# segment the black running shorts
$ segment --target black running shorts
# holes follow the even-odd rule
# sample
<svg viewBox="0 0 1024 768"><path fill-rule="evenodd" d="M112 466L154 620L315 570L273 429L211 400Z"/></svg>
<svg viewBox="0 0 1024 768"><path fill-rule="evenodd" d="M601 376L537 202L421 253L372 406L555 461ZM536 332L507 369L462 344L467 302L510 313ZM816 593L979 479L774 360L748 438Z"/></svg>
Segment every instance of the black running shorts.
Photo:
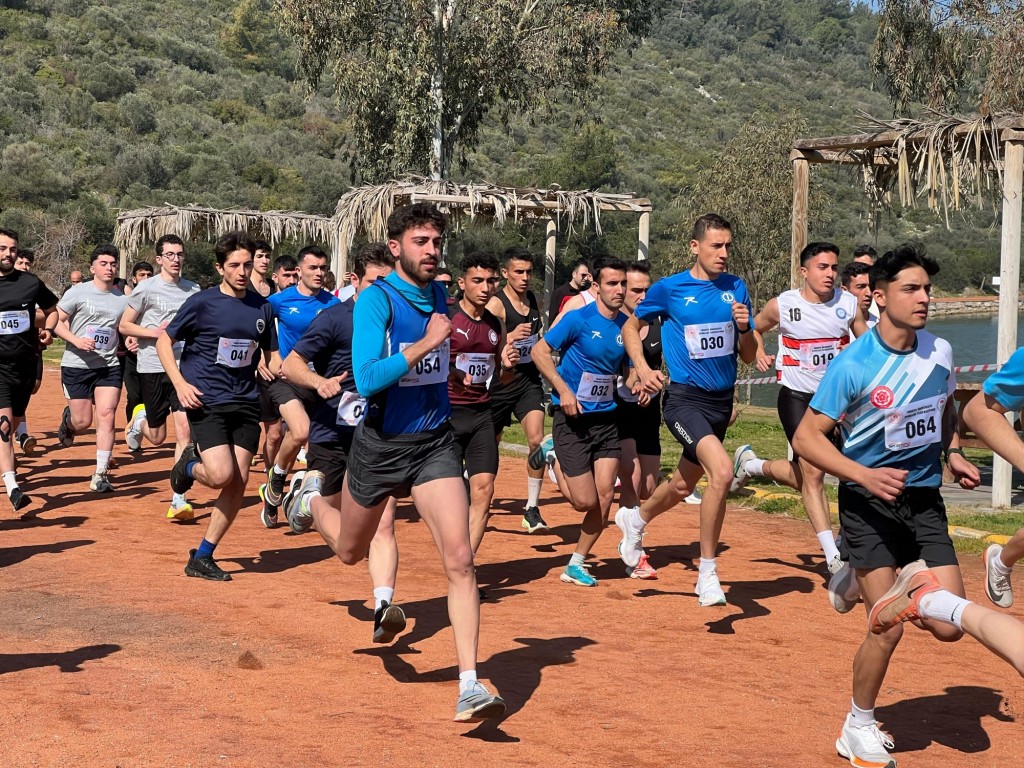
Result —
<svg viewBox="0 0 1024 768"><path fill-rule="evenodd" d="M238 402L206 406L193 410L186 410L193 442L198 446L201 452L220 445L227 445L239 447L253 454L258 450L260 434L260 411L258 402Z"/></svg>
<svg viewBox="0 0 1024 768"><path fill-rule="evenodd" d="M0 409L11 408L13 417L24 417L35 383L35 366L31 358L26 358L21 360L15 359L0 360Z"/></svg>
<svg viewBox="0 0 1024 768"><path fill-rule="evenodd" d="M258 373L256 378L259 394L260 422L266 424L271 424L280 420L280 414L272 398L271 390L272 382L268 382L261 376Z"/></svg>
<svg viewBox="0 0 1024 768"><path fill-rule="evenodd" d="M143 403L146 411L146 421L150 427L157 428L165 424L169 414L173 412L179 412L183 410L178 399L176 391L168 376L164 372L138 374L140 382Z"/></svg>
<svg viewBox="0 0 1024 768"><path fill-rule="evenodd" d="M119 365L100 368L77 368L62 366L61 371L62 383L65 397L70 400L92 400L96 389L102 387L109 387L121 389L123 382L122 372Z"/></svg>
<svg viewBox="0 0 1024 768"><path fill-rule="evenodd" d="M456 451L460 464L464 464L469 477L479 474L497 474L499 460L497 443L489 404L472 406L466 405L452 405L451 421Z"/></svg>
<svg viewBox="0 0 1024 768"><path fill-rule="evenodd" d="M520 373L511 383L498 385L490 390L491 413L495 430L499 432L511 425L513 413L520 424L532 411L543 411L544 391L540 381Z"/></svg>
<svg viewBox="0 0 1024 768"><path fill-rule="evenodd" d="M586 413L576 417L567 417L561 409L557 408L554 413L552 431L556 455L564 475L568 477L578 477L592 472L594 463L597 459L608 458L618 459L621 454L615 411L609 411Z"/></svg>
<svg viewBox="0 0 1024 768"><path fill-rule="evenodd" d="M279 378L270 383L270 396L276 410L279 414L281 406L293 400L299 400L305 409L315 408L318 404L320 399L315 391L307 388L297 386L288 381Z"/></svg>
<svg viewBox="0 0 1024 768"><path fill-rule="evenodd" d="M310 443L307 452L307 469L322 472L325 477L322 493L325 496L331 496L342 491L344 479L349 460L354 432L351 432L340 441L321 443Z"/></svg>
<svg viewBox="0 0 1024 768"><path fill-rule="evenodd" d="M954 547L949 534L945 507L939 488L921 487L907 487L894 503L888 503L871 496L863 487L841 483L839 487L838 506L842 532L841 555L854 568L871 569L885 567L900 567L922 558L930 568L958 564Z"/></svg>
<svg viewBox="0 0 1024 768"><path fill-rule="evenodd" d="M637 455L661 456L660 431L662 422L661 399L659 394L647 406L619 401L615 410L619 439L635 441Z"/></svg>
<svg viewBox="0 0 1024 768"><path fill-rule="evenodd" d="M663 410L665 423L674 436L681 445L684 458L694 464L699 464L696 449L701 440L708 436L713 436L721 442L724 438L731 418L733 407L733 389L720 392L710 392L691 386L671 383L665 393Z"/></svg>

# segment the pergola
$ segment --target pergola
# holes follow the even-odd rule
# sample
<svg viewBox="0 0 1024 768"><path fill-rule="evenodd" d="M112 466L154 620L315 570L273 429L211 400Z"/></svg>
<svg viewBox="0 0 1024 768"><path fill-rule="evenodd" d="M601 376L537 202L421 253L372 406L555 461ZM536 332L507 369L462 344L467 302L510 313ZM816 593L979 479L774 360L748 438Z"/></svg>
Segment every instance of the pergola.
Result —
<svg viewBox="0 0 1024 768"><path fill-rule="evenodd" d="M943 116L929 122L902 120L889 123L874 121L877 130L858 134L796 141L790 156L793 167L793 186L791 270L793 288L798 286L799 255L808 240L808 202L809 166L813 163L861 166L866 190L877 210L890 201L894 187L903 206L912 208L920 196L926 196L929 208L948 217L948 213L971 204L980 206L996 192L1001 199L1002 221L998 330L996 363L1001 366L1016 349L1020 282L1022 191L1024 184L1024 115L1013 114L967 119ZM1005 507L1011 504L1011 466L995 455L993 469L992 506Z"/></svg>

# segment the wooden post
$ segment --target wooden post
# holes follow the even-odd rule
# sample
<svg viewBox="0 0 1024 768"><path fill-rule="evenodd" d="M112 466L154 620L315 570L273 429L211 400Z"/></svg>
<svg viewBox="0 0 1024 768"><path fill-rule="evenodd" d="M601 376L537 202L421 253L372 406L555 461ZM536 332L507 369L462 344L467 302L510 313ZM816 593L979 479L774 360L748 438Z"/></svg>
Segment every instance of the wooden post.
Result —
<svg viewBox="0 0 1024 768"><path fill-rule="evenodd" d="M793 198L792 221L791 262L791 288L800 288L800 253L807 244L808 232L809 161L795 152L791 157L793 169Z"/></svg>
<svg viewBox="0 0 1024 768"><path fill-rule="evenodd" d="M554 290L555 270L557 254L557 225L555 217L551 216L548 220L547 225L545 251L544 303L544 307L541 314L543 327L547 331L547 320L549 316L551 299Z"/></svg>
<svg viewBox="0 0 1024 768"><path fill-rule="evenodd" d="M1001 367L1016 349L1017 341L1018 307L1020 288L1021 231L1022 219L1022 188L1024 184L1024 141L1005 141L1001 247L999 310L996 361ZM1010 506L1012 495L1012 466L998 456L993 456L992 507L999 508ZM1014 414L1008 413L1007 418L1013 423Z"/></svg>
<svg viewBox="0 0 1024 768"><path fill-rule="evenodd" d="M640 214L639 223L639 238L637 260L644 261L649 258L650 220L650 212L644 212Z"/></svg>
<svg viewBox="0 0 1024 768"><path fill-rule="evenodd" d="M120 261L119 266L119 276L123 281L127 276L127 252L125 248L119 248L119 257Z"/></svg>

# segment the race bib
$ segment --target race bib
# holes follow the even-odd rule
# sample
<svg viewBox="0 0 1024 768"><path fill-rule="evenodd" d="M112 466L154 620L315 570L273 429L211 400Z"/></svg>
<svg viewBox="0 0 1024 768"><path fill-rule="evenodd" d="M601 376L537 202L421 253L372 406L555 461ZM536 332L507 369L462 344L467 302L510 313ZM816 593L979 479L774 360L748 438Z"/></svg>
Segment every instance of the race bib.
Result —
<svg viewBox="0 0 1024 768"><path fill-rule="evenodd" d="M458 370L468 375L471 384L484 384L491 378L495 367L495 355L480 353L463 353L456 356L455 366Z"/></svg>
<svg viewBox="0 0 1024 768"><path fill-rule="evenodd" d="M517 364L523 364L532 362L532 350L539 340L539 334L533 334L525 338L511 343L518 350L520 357Z"/></svg>
<svg viewBox="0 0 1024 768"><path fill-rule="evenodd" d="M337 425L356 427L362 422L366 411L366 398L362 397L355 392L344 392L341 396L337 410Z"/></svg>
<svg viewBox="0 0 1024 768"><path fill-rule="evenodd" d="M616 387L619 398L624 402L631 403L637 403L639 400L638 396L633 394L630 388L626 386L627 377L620 375L616 377Z"/></svg>
<svg viewBox="0 0 1024 768"><path fill-rule="evenodd" d="M448 375L448 364L450 357L450 341L446 339L440 346L432 350L400 379L399 387L410 387L434 385L446 382ZM401 343L398 348L403 352L412 343Z"/></svg>
<svg viewBox="0 0 1024 768"><path fill-rule="evenodd" d="M115 330L110 327L105 327L87 326L85 336L95 341L95 351L100 352L106 352L114 350L117 346L117 336Z"/></svg>
<svg viewBox="0 0 1024 768"><path fill-rule="evenodd" d="M255 340L243 339L232 339L221 337L218 344L217 357L217 364L232 368L243 368L249 366L252 362L254 353L258 348L258 344Z"/></svg>
<svg viewBox="0 0 1024 768"><path fill-rule="evenodd" d="M818 373L824 372L831 361L838 354L840 342L835 340L817 341L800 342L799 349L799 368L803 371Z"/></svg>
<svg viewBox="0 0 1024 768"><path fill-rule="evenodd" d="M613 400L615 387L615 375L606 375L583 372L576 394L576 400L582 403L605 403Z"/></svg>
<svg viewBox="0 0 1024 768"><path fill-rule="evenodd" d="M30 329L29 312L25 310L15 310L0 312L0 335L14 335L22 333Z"/></svg>
<svg viewBox="0 0 1024 768"><path fill-rule="evenodd" d="M734 327L732 321L717 323L685 325L684 330L684 335L689 357L695 360L719 357L730 355L734 352Z"/></svg>
<svg viewBox="0 0 1024 768"><path fill-rule="evenodd" d="M942 437L942 416L948 398L945 394L925 400L913 403L901 407L886 409L885 414L885 442L887 450L896 451L912 449L940 442Z"/></svg>

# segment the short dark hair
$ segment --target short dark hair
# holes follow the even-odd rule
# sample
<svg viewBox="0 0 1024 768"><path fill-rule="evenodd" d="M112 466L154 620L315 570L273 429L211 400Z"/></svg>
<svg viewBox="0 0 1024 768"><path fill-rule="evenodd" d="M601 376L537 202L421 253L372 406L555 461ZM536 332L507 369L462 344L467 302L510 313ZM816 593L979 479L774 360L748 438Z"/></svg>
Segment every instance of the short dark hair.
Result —
<svg viewBox="0 0 1024 768"><path fill-rule="evenodd" d="M100 256L106 255L111 256L116 260L120 260L120 251L115 245L108 243L97 246L92 253L90 259L90 263L94 263Z"/></svg>
<svg viewBox="0 0 1024 768"><path fill-rule="evenodd" d="M591 269L590 264L587 259L580 258L572 263L572 267L571 272L575 272L580 266L586 267L590 271Z"/></svg>
<svg viewBox="0 0 1024 768"><path fill-rule="evenodd" d="M460 264L460 269L464 276L470 269L479 268L491 271L496 273L500 270L499 260L493 253L480 251L474 251L464 256Z"/></svg>
<svg viewBox="0 0 1024 768"><path fill-rule="evenodd" d="M281 269L289 270L293 270L297 268L298 264L296 260L292 255L284 254L279 256L274 260L272 272L276 272Z"/></svg>
<svg viewBox="0 0 1024 768"><path fill-rule="evenodd" d="M502 255L502 261L506 266L513 261L527 261L534 267L534 258L532 253L527 249L521 246L511 246L504 251Z"/></svg>
<svg viewBox="0 0 1024 768"><path fill-rule="evenodd" d="M259 250L266 251L268 254L273 251L271 245L267 241L263 240L255 240L255 248L258 252Z"/></svg>
<svg viewBox="0 0 1024 768"><path fill-rule="evenodd" d="M352 270L361 281L364 277L369 266L385 267L394 267L396 259L384 243L377 242L368 244L362 247L354 259Z"/></svg>
<svg viewBox="0 0 1024 768"><path fill-rule="evenodd" d="M437 267L435 271L435 279L439 276L444 276L453 277L452 272L445 267Z"/></svg>
<svg viewBox="0 0 1024 768"><path fill-rule="evenodd" d="M933 276L939 272L939 266L937 262L927 255L923 243L905 243L887 252L874 263L869 272L870 285L872 292L877 288L883 288L894 279L900 272L909 267L918 266L923 268L929 276Z"/></svg>
<svg viewBox="0 0 1024 768"><path fill-rule="evenodd" d="M156 256L162 256L163 247L167 244L171 244L178 245L184 248L184 242L180 237L174 234L168 234L159 238L154 245Z"/></svg>
<svg viewBox="0 0 1024 768"><path fill-rule="evenodd" d="M696 219L691 232L691 240L702 241L707 231L714 229L732 232L732 226L730 222L720 215L713 213L707 213Z"/></svg>
<svg viewBox="0 0 1024 768"><path fill-rule="evenodd" d="M387 234L389 240L398 240L408 230L422 226L433 226L441 235L445 233L447 225L447 217L432 203L420 202L404 206L393 211L387 221Z"/></svg>
<svg viewBox="0 0 1024 768"><path fill-rule="evenodd" d="M627 263L623 260L615 257L607 256L601 256L594 259L592 269L593 278L596 283L600 284L600 275L603 270L615 270L625 272L627 269Z"/></svg>
<svg viewBox="0 0 1024 768"><path fill-rule="evenodd" d="M255 251L255 243L247 233L243 231L234 231L222 235L216 242L214 250L217 265L223 267L228 256L232 253L239 250L245 250L252 256Z"/></svg>
<svg viewBox="0 0 1024 768"><path fill-rule="evenodd" d="M843 287L849 288L853 279L858 276L868 274L872 270L870 266L862 262L850 262L844 266L841 275L841 280Z"/></svg>
<svg viewBox="0 0 1024 768"><path fill-rule="evenodd" d="M140 261L133 265L131 273L134 278L140 271L148 271L151 273L155 272L153 266L148 262L144 261Z"/></svg>
<svg viewBox="0 0 1024 768"><path fill-rule="evenodd" d="M7 237L14 240L15 242L19 242L19 235L15 230L7 228L0 227L0 235Z"/></svg>
<svg viewBox="0 0 1024 768"><path fill-rule="evenodd" d="M878 258L876 249L869 245L863 244L854 246L852 253L853 253L853 259L861 256L868 256L874 259Z"/></svg>
<svg viewBox="0 0 1024 768"><path fill-rule="evenodd" d="M313 245L307 245L300 249L296 258L297 263L301 263L306 255L313 255L315 258L329 260L327 253L320 247Z"/></svg>
<svg viewBox="0 0 1024 768"><path fill-rule="evenodd" d="M34 252L30 249L24 248L26 249L19 248L17 252L17 258L22 259L26 259L30 264L34 264L35 258Z"/></svg>
<svg viewBox="0 0 1024 768"><path fill-rule="evenodd" d="M645 260L638 260L634 261L626 262L626 270L627 274L631 272L636 273L641 273L650 276L650 264Z"/></svg>
<svg viewBox="0 0 1024 768"><path fill-rule="evenodd" d="M837 259L840 254L839 247L832 243L824 241L819 241L807 244L800 253L800 265L805 266L808 261L823 253L829 252L836 253Z"/></svg>

